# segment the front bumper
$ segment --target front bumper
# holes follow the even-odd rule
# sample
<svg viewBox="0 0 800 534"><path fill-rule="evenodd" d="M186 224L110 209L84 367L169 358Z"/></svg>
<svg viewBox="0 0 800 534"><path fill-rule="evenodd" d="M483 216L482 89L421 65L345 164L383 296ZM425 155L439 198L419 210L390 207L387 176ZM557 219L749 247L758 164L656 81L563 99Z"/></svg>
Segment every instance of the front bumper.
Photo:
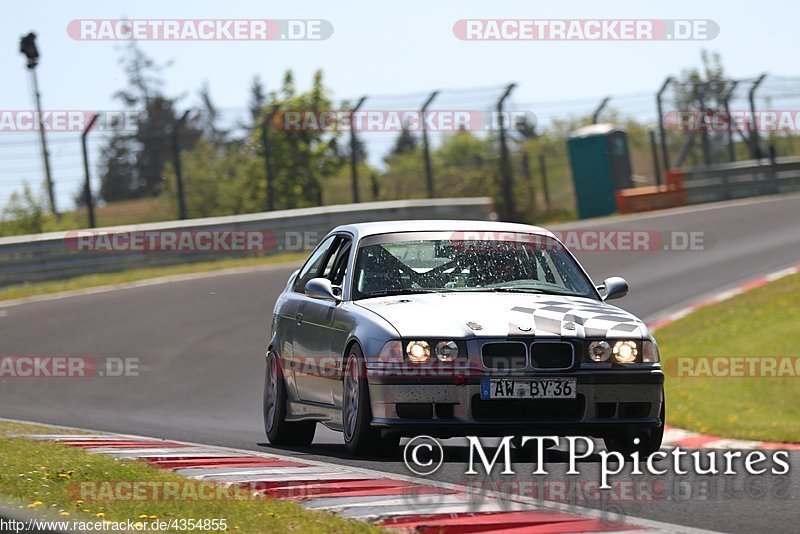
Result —
<svg viewBox="0 0 800 534"><path fill-rule="evenodd" d="M480 400L480 376L440 378L383 376L379 373L368 373L368 377L373 418L372 425L383 429L384 433L399 433L405 435L426 434L441 437L470 435L497 436L523 432L527 435L559 435L576 434L595 437L605 437L630 428L655 428L663 424L659 417L663 400L664 374L659 369L608 371L584 370L566 373L536 373L537 378L560 377L577 379L576 399L551 400L511 399ZM503 374L491 373L492 378L506 378Z"/></svg>

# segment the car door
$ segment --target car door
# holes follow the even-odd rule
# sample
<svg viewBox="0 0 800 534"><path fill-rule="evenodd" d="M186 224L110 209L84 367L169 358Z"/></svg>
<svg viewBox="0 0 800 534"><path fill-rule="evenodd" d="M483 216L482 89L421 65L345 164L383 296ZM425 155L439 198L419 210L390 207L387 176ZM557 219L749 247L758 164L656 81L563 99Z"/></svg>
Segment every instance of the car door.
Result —
<svg viewBox="0 0 800 534"><path fill-rule="evenodd" d="M303 367L295 370L295 378L301 400L329 405L333 405L332 389L331 384L338 379L337 358L333 358L331 352L332 327L338 302L332 300L316 299L303 295L299 318L295 327L295 344L296 356L301 356L304 362ZM330 278L344 245L349 242L349 238L338 234L329 251L322 262L316 276ZM302 353L298 354L299 349Z"/></svg>
<svg viewBox="0 0 800 534"><path fill-rule="evenodd" d="M346 344L354 327L352 323L352 315L343 311L343 305L338 305L334 312L330 331L328 352L330 356L324 363L334 371L326 374L328 378L326 386L330 391L332 402L335 406L341 406L343 386L341 375L343 371L341 357L344 352ZM342 241L331 269L325 275L335 287L341 288L343 295L347 289L345 286L349 269L353 261L353 244L352 239L348 238Z"/></svg>
<svg viewBox="0 0 800 534"><path fill-rule="evenodd" d="M307 343L301 328L304 317L304 307L308 299L305 295L305 286L308 280L317 277L337 240L336 236L330 236L317 247L303 266L296 277L291 291L286 293L286 299L280 309L278 320L279 333L283 341L281 353L286 364L284 371L285 380L293 398L304 398L304 394L298 388L297 377L302 375L302 370L306 363Z"/></svg>

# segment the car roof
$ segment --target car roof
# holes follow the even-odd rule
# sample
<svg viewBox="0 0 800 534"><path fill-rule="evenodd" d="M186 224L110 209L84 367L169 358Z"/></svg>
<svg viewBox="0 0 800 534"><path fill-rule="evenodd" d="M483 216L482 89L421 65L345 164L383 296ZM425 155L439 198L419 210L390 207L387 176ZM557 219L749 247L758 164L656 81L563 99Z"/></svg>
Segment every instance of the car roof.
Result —
<svg viewBox="0 0 800 534"><path fill-rule="evenodd" d="M551 232L540 227L516 223L474 220L394 220L389 221L358 223L338 226L331 232L347 232L352 234L359 240L368 236L391 233L408 232L465 231L496 232L494 233L506 232L525 233L551 237L555 237Z"/></svg>

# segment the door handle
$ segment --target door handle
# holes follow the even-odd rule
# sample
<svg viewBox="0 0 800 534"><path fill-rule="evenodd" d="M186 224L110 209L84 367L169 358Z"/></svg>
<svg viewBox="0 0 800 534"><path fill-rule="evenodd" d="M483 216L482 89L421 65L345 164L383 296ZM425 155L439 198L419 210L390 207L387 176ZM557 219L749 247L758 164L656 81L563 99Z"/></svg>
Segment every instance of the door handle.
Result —
<svg viewBox="0 0 800 534"><path fill-rule="evenodd" d="M304 317L302 313L298 313L297 315L296 313L296 323L298 326L302 324L303 318Z"/></svg>

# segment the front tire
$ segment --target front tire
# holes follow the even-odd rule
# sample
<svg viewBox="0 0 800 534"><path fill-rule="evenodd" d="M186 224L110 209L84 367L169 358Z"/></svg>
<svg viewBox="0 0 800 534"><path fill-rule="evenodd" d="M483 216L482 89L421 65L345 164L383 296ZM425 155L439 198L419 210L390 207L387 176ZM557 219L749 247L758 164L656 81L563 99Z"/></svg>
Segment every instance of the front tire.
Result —
<svg viewBox="0 0 800 534"><path fill-rule="evenodd" d="M372 414L371 412L368 382L366 378L366 368L361 348L355 343L351 348L346 360L343 384L343 393L342 414L343 432L346 449L351 455L358 456L372 455L381 456L390 455L396 451L399 443L399 436L393 435L382 438L379 430L371 427Z"/></svg>
<svg viewBox="0 0 800 534"><path fill-rule="evenodd" d="M274 445L307 446L312 443L316 428L316 421L286 422L287 406L286 387L281 366L276 354L270 350L266 359L267 367L265 377L265 386L263 404L263 414L265 430L269 442Z"/></svg>

